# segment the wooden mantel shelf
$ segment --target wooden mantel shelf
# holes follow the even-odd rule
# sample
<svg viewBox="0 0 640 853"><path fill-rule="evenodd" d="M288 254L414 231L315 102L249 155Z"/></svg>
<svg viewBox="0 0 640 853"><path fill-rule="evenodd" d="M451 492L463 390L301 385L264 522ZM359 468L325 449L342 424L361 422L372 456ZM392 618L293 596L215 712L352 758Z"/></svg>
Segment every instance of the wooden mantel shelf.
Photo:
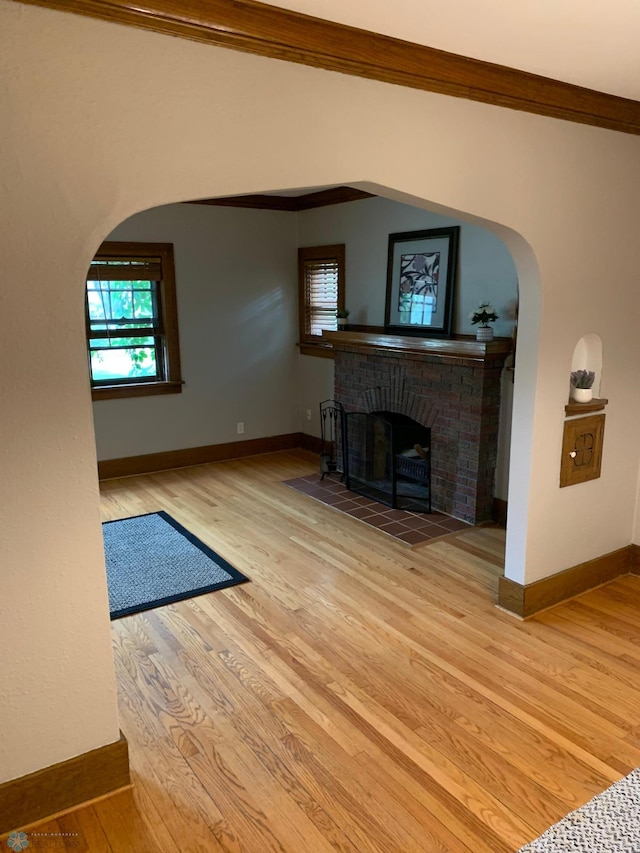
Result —
<svg viewBox="0 0 640 853"><path fill-rule="evenodd" d="M513 351L513 341L509 338L501 338L488 342L480 342L471 337L457 337L452 339L438 338L426 338L379 333L348 331L323 331L322 341L328 343L336 350L357 348L409 354L414 355L435 356L445 359L459 359L472 360L481 363L497 360L503 360Z"/></svg>

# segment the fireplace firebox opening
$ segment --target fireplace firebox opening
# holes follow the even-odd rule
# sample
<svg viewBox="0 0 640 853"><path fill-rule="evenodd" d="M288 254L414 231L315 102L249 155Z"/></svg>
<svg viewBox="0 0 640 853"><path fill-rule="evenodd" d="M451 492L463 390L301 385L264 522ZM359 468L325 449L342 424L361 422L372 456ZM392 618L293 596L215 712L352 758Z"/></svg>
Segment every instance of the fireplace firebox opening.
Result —
<svg viewBox="0 0 640 853"><path fill-rule="evenodd" d="M344 465L346 486L351 491L395 508L414 512L431 513L431 429L420 424L407 415L388 411L367 412L344 412Z"/></svg>

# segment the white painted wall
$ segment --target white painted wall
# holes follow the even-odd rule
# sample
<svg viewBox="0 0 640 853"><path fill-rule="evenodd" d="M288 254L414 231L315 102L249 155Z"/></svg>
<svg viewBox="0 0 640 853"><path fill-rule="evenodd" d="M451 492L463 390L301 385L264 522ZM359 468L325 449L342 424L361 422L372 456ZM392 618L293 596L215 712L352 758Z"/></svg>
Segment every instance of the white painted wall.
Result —
<svg viewBox="0 0 640 853"><path fill-rule="evenodd" d="M319 403L334 398L334 360L327 358L299 355L299 399L301 431L308 435L320 437L321 433L319 410ZM307 414L310 410L312 419L308 421Z"/></svg>
<svg viewBox="0 0 640 853"><path fill-rule="evenodd" d="M346 204L303 211L299 215L299 242L301 246L346 243L346 306L350 311L349 322L357 324L384 325L389 234L457 225L461 226L458 265L458 281L454 309L453 332L474 335L476 327L472 326L468 315L481 301L489 300L497 310L500 319L493 325L496 336L511 336L514 322L513 312L517 297L517 275L514 261L502 240L493 233L470 223L383 198L372 198Z"/></svg>
<svg viewBox="0 0 640 853"><path fill-rule="evenodd" d="M100 242L124 219L144 209L189 198L331 184L354 184L412 204L423 200L497 229L516 261L521 293L509 498L507 576L529 582L628 544L633 534L639 457L635 433L640 405L629 391L640 355L635 322L639 312L637 227L640 220L640 138L215 48L59 12L0 0L0 113L4 119L0 136L0 325L1 400L0 654L0 782L116 739L115 694L96 489L95 449L85 363L82 300L84 271ZM600 393L609 398L602 478L560 491L558 477L567 377L576 340L592 331L601 337L607 363ZM320 125L314 120L318 104L332 110L333 120Z"/></svg>
<svg viewBox="0 0 640 853"><path fill-rule="evenodd" d="M185 384L180 395L97 401L93 403L98 459L109 459L290 433L300 429L296 390L298 383L297 342L297 252L295 215L291 213L182 204L174 204L143 212L125 221L108 236L113 240L170 242L174 244L182 374ZM244 436L237 435L237 422L244 422Z"/></svg>
<svg viewBox="0 0 640 853"><path fill-rule="evenodd" d="M517 288L516 268L504 242L487 230L383 198L377 198L297 213L175 204L144 211L126 220L106 238L110 240L169 242L174 244L183 379L185 384L181 395L97 401L93 403L98 459L111 459L232 441L238 439L236 424L243 421L246 439L298 431L320 436L318 403L333 396L333 361L297 355L297 246L344 242L347 247L347 304L352 310L352 322L384 324L387 245L389 233L462 224L454 331L474 333L467 314L483 299L492 300L500 315L495 334L511 335ZM253 334L246 334L249 318L256 317Z"/></svg>

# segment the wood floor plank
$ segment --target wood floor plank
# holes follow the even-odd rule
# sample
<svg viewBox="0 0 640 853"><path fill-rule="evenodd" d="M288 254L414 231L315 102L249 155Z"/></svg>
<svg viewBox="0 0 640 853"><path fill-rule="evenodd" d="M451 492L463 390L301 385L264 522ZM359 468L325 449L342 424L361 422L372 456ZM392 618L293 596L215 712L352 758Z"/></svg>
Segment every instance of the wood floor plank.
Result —
<svg viewBox="0 0 640 853"><path fill-rule="evenodd" d="M300 450L105 482L101 487L104 520L165 510L250 578L249 583L115 621L112 627L122 728L128 738L135 789L53 821L56 831L78 832L79 849L100 853L139 853L183 850L234 853L510 853L640 763L640 678L640 578L625 578L522 623L494 607L504 552L504 531L492 526L470 529L413 549L284 485L282 481L317 471L317 457Z"/></svg>
<svg viewBox="0 0 640 853"><path fill-rule="evenodd" d="M113 849L106 836L94 809L90 808L83 810L81 822L77 813L70 813L59 818L58 823L61 831L69 834L70 842L69 848L77 853L113 853Z"/></svg>
<svg viewBox="0 0 640 853"><path fill-rule="evenodd" d="M372 728L386 741L449 792L455 795L474 816L481 815L484 822L504 841L518 847L530 829L523 819L502 804L496 796L474 780L470 774L460 768L432 745L430 738L424 738L409 729L359 690L348 689L342 684L333 683L328 686L342 704L347 705L362 722Z"/></svg>
<svg viewBox="0 0 640 853"><path fill-rule="evenodd" d="M154 799L133 773L134 790L122 792L99 803L93 807L103 830L113 850L118 852L128 850L132 853L170 853L175 850L175 841L170 834L164 821L157 809ZM83 827L83 811L76 812Z"/></svg>
<svg viewBox="0 0 640 853"><path fill-rule="evenodd" d="M405 803L391 798L372 776L363 773L361 763L347 758L335 742L317 729L311 721L298 716L295 732L287 740L287 748L295 755L303 759L305 764L313 766L313 776L324 781L324 787L331 785L331 795L348 810L350 815L358 821L370 840L375 842L375 847L396 852L413 851L419 852L433 847L434 835L426 821L420 822L415 821Z"/></svg>
<svg viewBox="0 0 640 853"><path fill-rule="evenodd" d="M385 626L380 626L380 631L392 648L396 648L400 654L396 658L396 672L405 683L386 699L387 703L408 702L423 726L429 726L436 722L447 725L455 738L460 737L459 727L472 734L475 741L484 744L489 751L501 753L506 761L546 787L551 797L555 795L563 799L568 807L575 808L589 798L590 787L583 789L577 800L567 799L568 789L556 787L555 774L549 774L547 767L560 765L564 773L571 775L575 787L585 775L586 767L574 754L546 735L543 729L524 724L517 714L510 714L500 695L484 689L478 690L474 682L449 667L436 655L413 654L416 648L404 647ZM604 740L606 748L612 748L614 740ZM379 688L372 684L369 689L373 696ZM384 692L378 692L379 701L385 701ZM466 622L457 629L462 631L469 626ZM480 646L481 642L474 636L471 641ZM487 667L492 658L487 655Z"/></svg>

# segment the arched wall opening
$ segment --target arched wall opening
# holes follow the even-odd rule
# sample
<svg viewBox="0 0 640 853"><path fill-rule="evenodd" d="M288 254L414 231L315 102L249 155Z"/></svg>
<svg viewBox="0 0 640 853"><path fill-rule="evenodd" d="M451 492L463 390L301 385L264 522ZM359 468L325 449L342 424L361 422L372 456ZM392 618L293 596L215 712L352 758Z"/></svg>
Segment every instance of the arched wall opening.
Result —
<svg viewBox="0 0 640 853"><path fill-rule="evenodd" d="M406 197L431 200L492 225L513 254L521 287L509 501L508 571L513 579L531 582L628 545L635 517L638 457L629 458L640 405L627 391L638 357L635 321L640 305L635 282L640 200L629 175L636 173L640 141L622 134L235 52L33 6L0 4L0 35L9 121L0 139L4 202L0 348L3 380L2 575L3 604L12 617L0 625L3 682L13 686L0 700L3 728L0 783L118 739L118 728L98 506L95 444L84 348L83 283L87 267L102 239L135 211L192 198L368 180ZM607 354L607 394L615 403L608 412L602 478L571 489L557 488L568 367L576 340L596 328ZM318 105L331 112L331 122L317 123ZM616 251L593 252L594 245L616 247Z"/></svg>
<svg viewBox="0 0 640 853"><path fill-rule="evenodd" d="M259 439L301 432L319 437L318 402L334 396L334 361L297 354L297 246L345 243L347 260L346 297L354 322L383 329L388 234L456 225L461 229L452 334L474 336L469 314L481 301L490 300L497 309L496 336L515 340L519 274L512 256L502 238L509 230L475 217L371 183L359 182L374 198L297 212L192 204L166 205L135 214L116 227L107 239L128 242L171 242L175 247L184 389L179 396L93 402L98 458L103 466L142 456L182 451L238 441L237 423L243 423L244 439ZM514 375L513 368L503 371L499 432L492 455L488 500L478 521L488 519L486 505L507 503ZM532 264L533 278L524 282L529 296L525 326L539 302L537 268ZM466 509L440 501L439 509L470 521ZM436 411L455 404L436 400L432 408ZM471 400L460 399L463 408L471 409ZM514 436L518 442L524 431L520 425ZM448 455L462 453L459 443ZM518 517L516 494L512 517ZM288 187L289 194L303 191Z"/></svg>

